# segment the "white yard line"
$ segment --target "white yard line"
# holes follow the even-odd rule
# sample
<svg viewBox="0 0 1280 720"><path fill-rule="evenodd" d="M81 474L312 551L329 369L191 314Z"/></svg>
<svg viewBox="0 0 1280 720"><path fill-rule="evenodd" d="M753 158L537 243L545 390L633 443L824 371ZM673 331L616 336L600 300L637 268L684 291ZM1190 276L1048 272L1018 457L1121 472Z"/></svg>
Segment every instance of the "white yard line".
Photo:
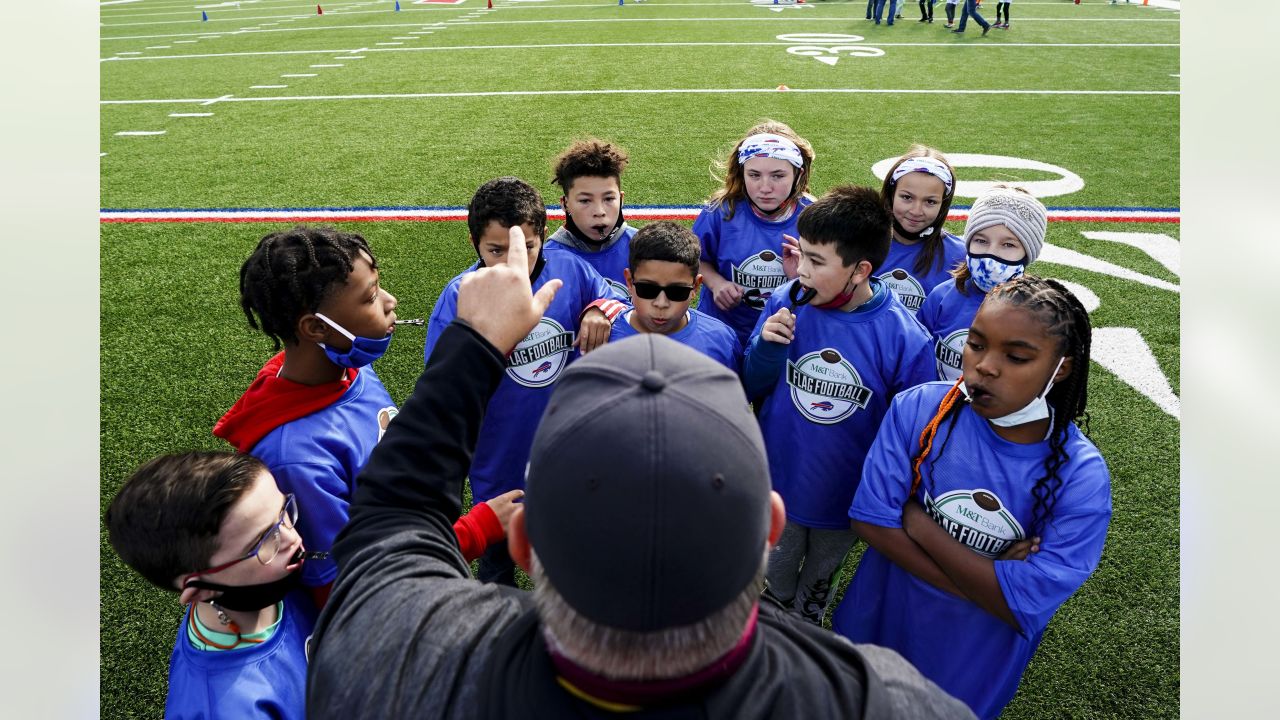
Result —
<svg viewBox="0 0 1280 720"><path fill-rule="evenodd" d="M287 74L283 74L279 77L284 78L302 78L315 77L318 75L315 73L291 73Z"/></svg>
<svg viewBox="0 0 1280 720"><path fill-rule="evenodd" d="M248 97L225 97L216 99L190 98L115 100L101 100L100 105L181 104L221 102L274 102L321 101L388 100L438 98L548 96L635 95L765 94L781 92L774 88L730 88L720 89L684 88L677 89L542 90L538 91L496 91L331 95ZM1063 96L1179 96L1181 91L1153 90L1027 90L1005 89L885 89L858 88L788 89L791 94L872 94L933 95L1028 95Z"/></svg>
<svg viewBox="0 0 1280 720"><path fill-rule="evenodd" d="M213 116L213 113L170 113L169 117L181 118L188 117L209 117Z"/></svg>
<svg viewBox="0 0 1280 720"><path fill-rule="evenodd" d="M444 46L394 48L366 48L361 52L425 52L526 49L549 49L647 47L737 47L760 46L787 47L796 43L781 41L760 41L756 42L649 42L619 43L564 43ZM1179 48L1179 43L990 43L957 45L949 42L937 43L898 43L860 42L851 45L872 45L876 47L934 47L938 46L988 49L1017 48ZM264 51L150 56L123 58L105 58L123 60L163 60L305 54L325 54L344 51L340 49L322 50ZM430 30L420 34L431 34Z"/></svg>
<svg viewBox="0 0 1280 720"><path fill-rule="evenodd" d="M254 85L250 86L250 89L284 89L288 87L288 85L278 84L272 84L268 85Z"/></svg>
<svg viewBox="0 0 1280 720"><path fill-rule="evenodd" d="M122 131L114 133L117 136L151 136L162 135L166 133L165 129L157 131Z"/></svg>

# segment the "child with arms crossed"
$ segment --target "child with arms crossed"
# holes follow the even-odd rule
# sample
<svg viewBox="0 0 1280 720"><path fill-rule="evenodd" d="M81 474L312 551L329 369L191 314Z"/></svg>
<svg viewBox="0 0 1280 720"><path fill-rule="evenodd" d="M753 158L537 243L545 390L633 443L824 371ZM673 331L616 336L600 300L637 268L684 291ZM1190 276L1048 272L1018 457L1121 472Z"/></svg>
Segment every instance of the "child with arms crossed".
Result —
<svg viewBox="0 0 1280 720"><path fill-rule="evenodd" d="M1098 566L1111 513L1109 474L1101 454L1074 423L1086 410L1091 328L1084 306L1058 282L1025 276L998 286L988 294L974 320L964 351L962 382L930 382L897 396L874 442L849 514L854 528L870 544L833 619L833 629L852 640L887 646L903 654L926 676L969 705L979 717L994 718L1011 699L1051 617Z"/></svg>

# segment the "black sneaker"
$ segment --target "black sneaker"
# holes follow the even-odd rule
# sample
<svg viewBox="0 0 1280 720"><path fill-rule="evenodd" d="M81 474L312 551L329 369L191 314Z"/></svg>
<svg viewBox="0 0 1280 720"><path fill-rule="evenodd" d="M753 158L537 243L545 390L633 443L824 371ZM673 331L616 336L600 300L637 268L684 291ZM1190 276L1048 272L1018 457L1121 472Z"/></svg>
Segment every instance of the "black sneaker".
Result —
<svg viewBox="0 0 1280 720"><path fill-rule="evenodd" d="M984 26L981 36L985 36L987 35L989 31L991 26L989 25L985 27Z"/></svg>
<svg viewBox="0 0 1280 720"><path fill-rule="evenodd" d="M955 29L950 32L957 34L961 34L965 32L964 30L956 29Z"/></svg>

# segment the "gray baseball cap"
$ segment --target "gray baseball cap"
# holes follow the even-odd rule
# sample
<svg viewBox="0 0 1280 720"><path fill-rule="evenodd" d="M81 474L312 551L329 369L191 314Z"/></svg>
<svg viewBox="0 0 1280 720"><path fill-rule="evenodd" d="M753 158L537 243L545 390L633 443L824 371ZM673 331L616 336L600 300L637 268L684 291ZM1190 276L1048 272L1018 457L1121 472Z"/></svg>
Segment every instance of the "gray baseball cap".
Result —
<svg viewBox="0 0 1280 720"><path fill-rule="evenodd" d="M761 564L770 526L770 479L762 436L737 375L709 357L662 335L649 333L606 344L570 366L559 380L533 440L524 502L528 535L547 577L569 605L592 622L627 631L647 632L696 623L728 605L753 580Z"/></svg>

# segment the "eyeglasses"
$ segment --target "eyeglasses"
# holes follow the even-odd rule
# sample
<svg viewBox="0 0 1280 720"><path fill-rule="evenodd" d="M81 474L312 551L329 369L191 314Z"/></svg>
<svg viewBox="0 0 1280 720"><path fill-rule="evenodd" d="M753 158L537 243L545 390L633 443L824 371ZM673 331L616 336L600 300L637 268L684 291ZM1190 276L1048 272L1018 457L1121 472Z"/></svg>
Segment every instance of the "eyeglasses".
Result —
<svg viewBox="0 0 1280 720"><path fill-rule="evenodd" d="M295 495L291 493L286 495L284 503L278 517L278 521L267 530L256 544L246 555L218 566L194 573L196 575L208 575L221 571L250 558L255 558L264 566L270 564L278 554L281 544L281 528L294 529L299 515Z"/></svg>
<svg viewBox="0 0 1280 720"><path fill-rule="evenodd" d="M641 299L650 300L656 299L660 293L665 293L671 302L682 302L688 299L695 288L687 285L661 285L648 281L634 281L635 295Z"/></svg>

